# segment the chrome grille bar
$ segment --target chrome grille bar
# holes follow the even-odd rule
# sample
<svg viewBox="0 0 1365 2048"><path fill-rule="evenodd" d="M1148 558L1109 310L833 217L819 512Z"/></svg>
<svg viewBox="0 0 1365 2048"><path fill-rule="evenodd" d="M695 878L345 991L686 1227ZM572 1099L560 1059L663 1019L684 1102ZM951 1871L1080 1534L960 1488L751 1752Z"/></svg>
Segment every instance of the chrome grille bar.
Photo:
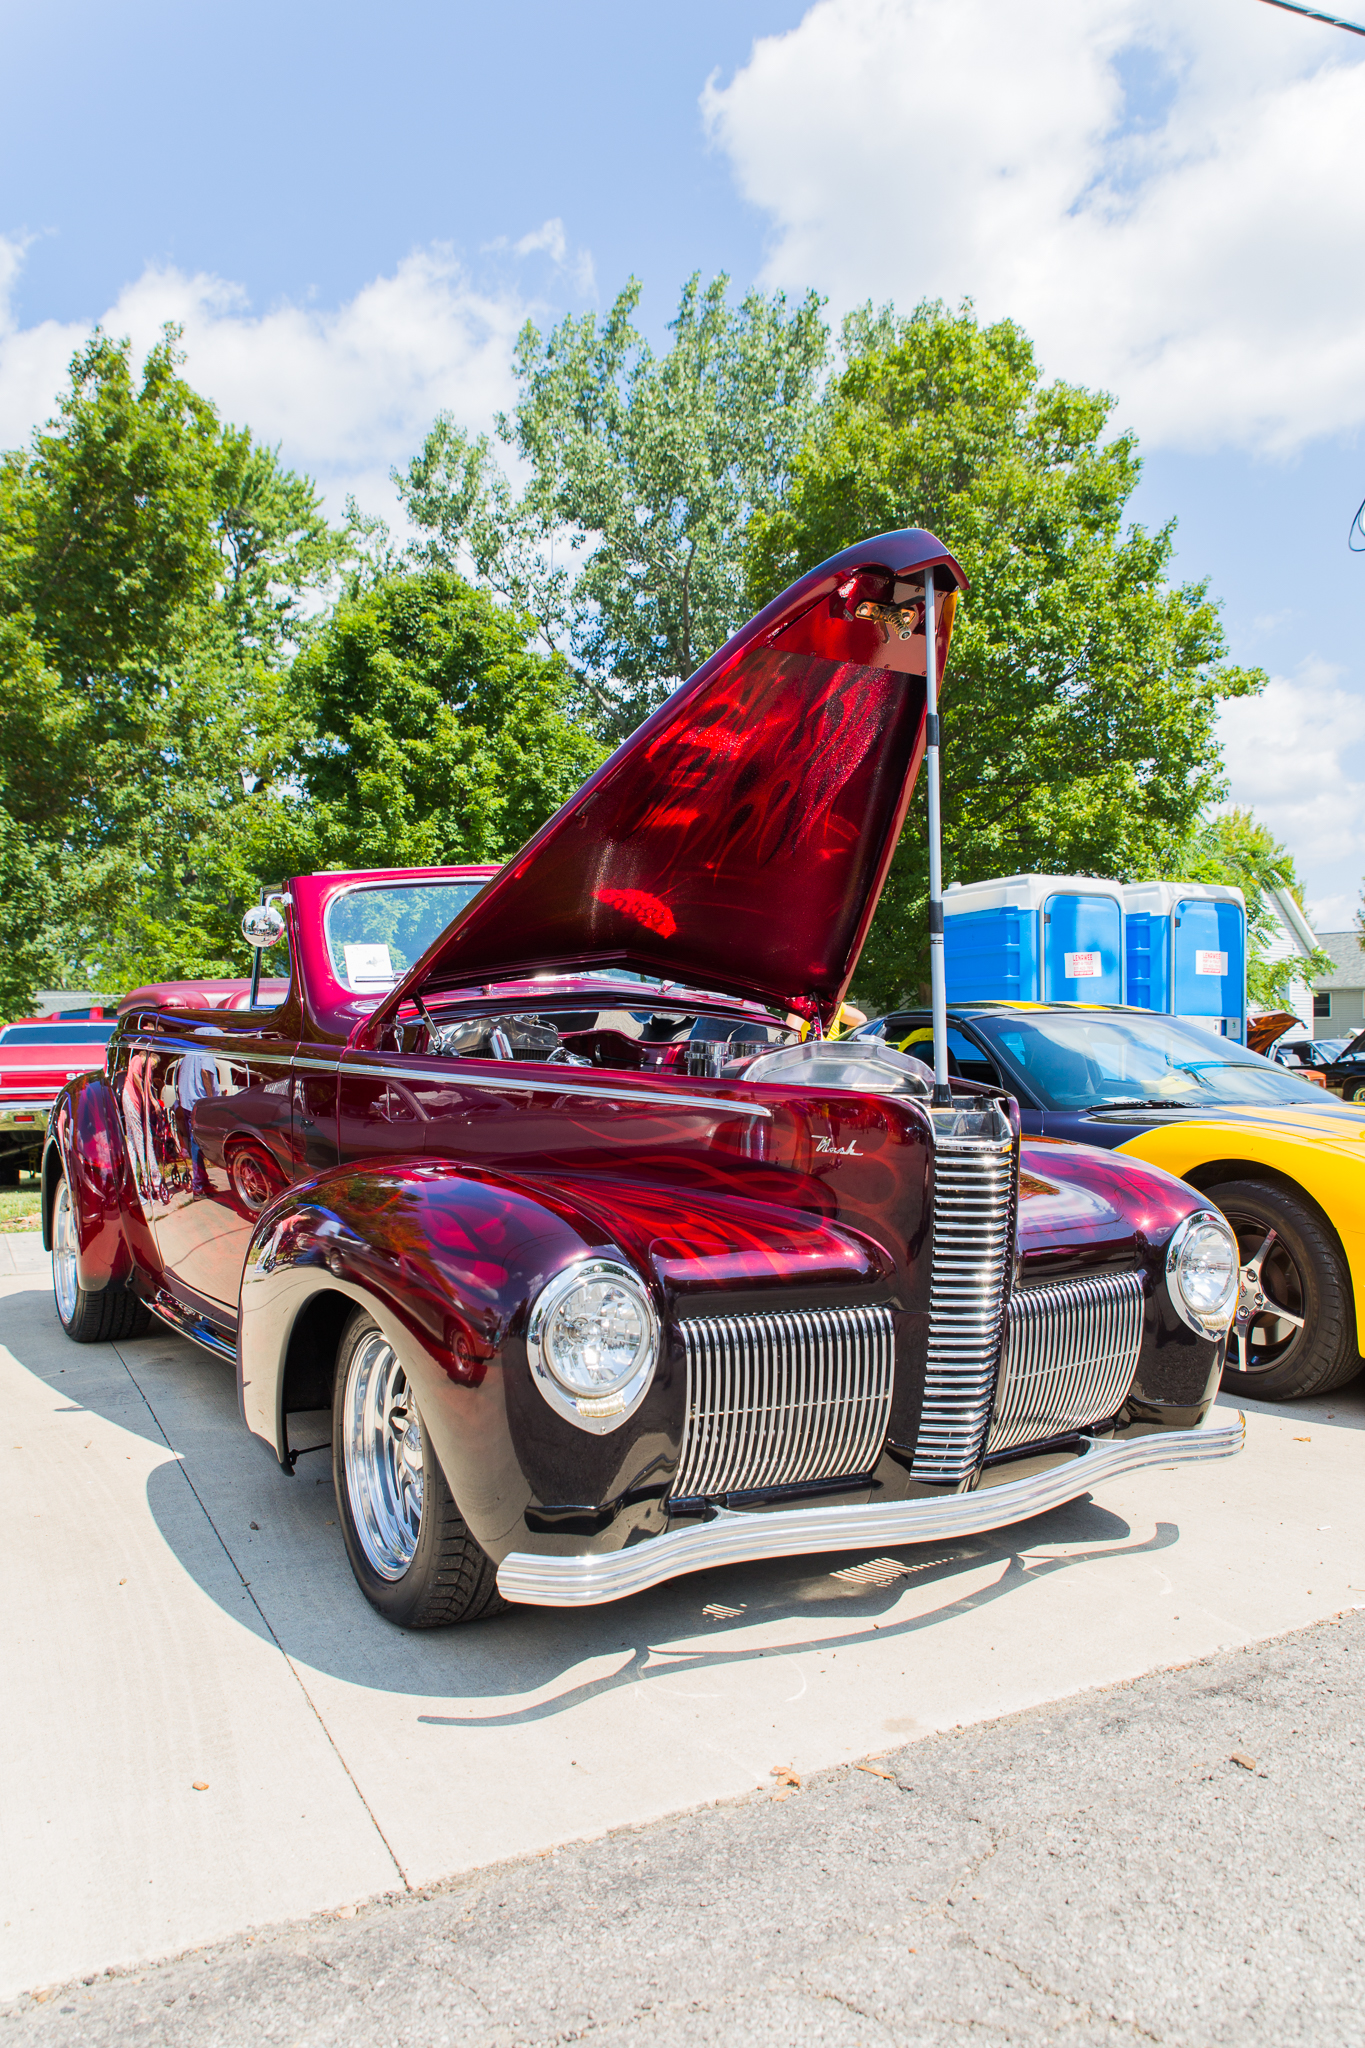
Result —
<svg viewBox="0 0 1365 2048"><path fill-rule="evenodd" d="M997 1409L986 1449L993 1453L1075 1432L1115 1416L1128 1392L1137 1366L1143 1320L1143 1277L1137 1271L1089 1277L1015 1293L1010 1303Z"/></svg>
<svg viewBox="0 0 1365 2048"><path fill-rule="evenodd" d="M684 1320L680 1325L686 1359L687 1393L682 1445L673 1497L691 1498L868 1474L877 1463L888 1426L894 1367L893 1322L887 1307L862 1307L732 1315Z"/></svg>
<svg viewBox="0 0 1365 2048"><path fill-rule="evenodd" d="M991 1413L1005 1297L1012 1263L1014 1191L1013 1140L965 1144L939 1139L934 1160L933 1248L928 1354L922 1411L911 1476L929 1482L958 1482L967 1477L979 1461Z"/></svg>

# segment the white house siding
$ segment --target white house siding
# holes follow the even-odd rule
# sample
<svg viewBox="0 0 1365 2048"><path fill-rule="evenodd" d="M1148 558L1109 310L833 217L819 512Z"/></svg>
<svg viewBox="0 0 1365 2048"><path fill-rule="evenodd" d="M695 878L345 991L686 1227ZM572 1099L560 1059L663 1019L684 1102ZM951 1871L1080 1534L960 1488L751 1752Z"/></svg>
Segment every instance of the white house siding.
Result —
<svg viewBox="0 0 1365 2048"><path fill-rule="evenodd" d="M1346 1035L1365 1027L1365 955L1360 946L1358 930L1317 933L1318 946L1336 963L1333 973L1317 978L1313 985L1314 1033L1321 1037Z"/></svg>

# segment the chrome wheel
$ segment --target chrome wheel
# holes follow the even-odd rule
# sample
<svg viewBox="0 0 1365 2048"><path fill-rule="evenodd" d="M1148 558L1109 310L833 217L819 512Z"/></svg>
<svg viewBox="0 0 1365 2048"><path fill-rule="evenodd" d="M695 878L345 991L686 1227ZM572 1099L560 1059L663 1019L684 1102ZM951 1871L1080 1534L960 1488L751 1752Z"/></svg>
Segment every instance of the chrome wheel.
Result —
<svg viewBox="0 0 1365 2048"><path fill-rule="evenodd" d="M1266 1230L1244 1218L1228 1216L1236 1232L1242 1257L1238 1306L1231 1334L1235 1350L1234 1370L1248 1374L1268 1371L1280 1365L1305 1328L1302 1277L1274 1228ZM1253 1249L1247 1240L1260 1237Z"/></svg>
<svg viewBox="0 0 1365 2048"><path fill-rule="evenodd" d="M366 1332L349 1360L343 1398L343 1434L345 1482L355 1531L370 1566L383 1580L400 1580L413 1560L421 1528L423 1492L424 1446L420 1419L404 1373L389 1342L378 1329Z"/></svg>
<svg viewBox="0 0 1365 2048"><path fill-rule="evenodd" d="M78 1292L76 1224L67 1181L64 1176L58 1183L54 1204L52 1227L52 1261L54 1292L59 1313L64 1324L71 1325L76 1313Z"/></svg>

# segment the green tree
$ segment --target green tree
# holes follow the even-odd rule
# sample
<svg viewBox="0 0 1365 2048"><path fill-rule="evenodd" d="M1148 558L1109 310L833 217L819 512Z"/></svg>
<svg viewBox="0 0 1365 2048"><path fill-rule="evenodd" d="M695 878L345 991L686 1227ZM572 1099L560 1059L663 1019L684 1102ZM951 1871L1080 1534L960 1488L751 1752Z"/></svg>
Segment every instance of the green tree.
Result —
<svg viewBox="0 0 1365 2048"><path fill-rule="evenodd" d="M311 734L296 764L309 815L293 822L307 833L320 866L418 865L502 859L514 852L596 766L604 750L571 716L575 680L563 656L534 650L535 624L445 569L387 576L343 599L294 664L291 682L306 713Z"/></svg>
<svg viewBox="0 0 1365 2048"><path fill-rule="evenodd" d="M409 516L426 535L429 559L469 563L480 581L534 616L547 645L568 647L583 666L596 718L613 737L627 731L736 629L746 615L741 537L755 511L779 503L813 406L828 344L815 294L791 312L783 295L750 294L734 308L724 275L704 287L695 275L685 287L666 352L657 356L633 324L641 286L631 280L604 320L567 318L546 337L528 322L514 358L520 393L512 418L499 418L499 433L530 468L526 488L517 497L484 438L472 440L443 415L399 484Z"/></svg>
<svg viewBox="0 0 1365 2048"><path fill-rule="evenodd" d="M1173 524L1154 534L1122 522L1141 467L1131 435L1102 440L1112 401L1068 383L1042 383L1028 337L1009 320L980 327L969 308L924 304L907 318L866 308L845 322L842 362L798 454L786 498L755 510L748 528L748 603L755 610L803 570L868 534L916 524L931 528L962 562L972 586L959 608L943 699L945 878L965 881L1026 869L1134 875L1183 839L1225 788L1215 722L1219 699L1258 691L1264 676L1226 666L1222 628L1205 584L1170 584ZM923 985L927 867L921 791L905 831L855 979L860 999L886 1007Z"/></svg>
<svg viewBox="0 0 1365 2048"><path fill-rule="evenodd" d="M0 882L21 936L0 976L0 1000L11 1014L26 1005L36 984L120 986L148 974L219 972L228 956L194 903L198 852L231 842L235 811L283 770L300 743L296 710L280 678L304 594L333 571L342 544L322 523L313 490L241 430L221 428L214 408L182 378L176 332L168 329L136 376L129 346L98 333L76 357L56 418L0 461Z"/></svg>

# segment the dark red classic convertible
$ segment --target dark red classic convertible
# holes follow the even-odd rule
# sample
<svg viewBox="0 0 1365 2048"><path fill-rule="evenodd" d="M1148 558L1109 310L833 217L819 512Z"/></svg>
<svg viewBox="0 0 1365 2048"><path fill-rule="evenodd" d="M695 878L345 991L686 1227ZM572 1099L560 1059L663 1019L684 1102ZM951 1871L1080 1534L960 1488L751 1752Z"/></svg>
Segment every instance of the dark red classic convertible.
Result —
<svg viewBox="0 0 1365 2048"><path fill-rule="evenodd" d="M942 663L962 575L934 537L918 529L869 540L813 570L748 625L639 729L507 867L302 875L246 916L253 944L287 948L287 995L248 1008L135 1005L120 1019L103 1072L69 1085L53 1110L44 1162L45 1222L60 1320L78 1342L128 1335L156 1316L237 1365L242 1415L288 1473L308 1450L291 1418L328 1407L341 1524L358 1583L378 1609L408 1627L474 1619L506 1601L599 1602L714 1563L960 1536L1035 1514L1134 1466L1232 1454L1242 1427L1206 1425L1237 1294L1237 1247L1221 1217L1169 1175L1079 1146L1020 1142L1017 1105L1002 1091L960 1082L935 1103L922 1064L872 1041L829 1040L900 831L925 742L926 587Z"/></svg>

